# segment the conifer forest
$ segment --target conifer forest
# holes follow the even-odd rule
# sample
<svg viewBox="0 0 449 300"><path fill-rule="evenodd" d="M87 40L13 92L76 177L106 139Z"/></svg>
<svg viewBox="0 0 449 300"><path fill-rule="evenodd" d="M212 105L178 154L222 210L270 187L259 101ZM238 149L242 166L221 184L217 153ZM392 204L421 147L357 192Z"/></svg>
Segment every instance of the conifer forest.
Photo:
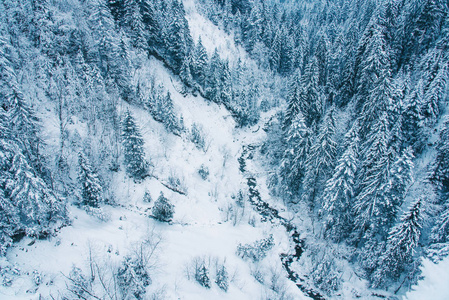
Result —
<svg viewBox="0 0 449 300"><path fill-rule="evenodd" d="M0 299L72 300L191 299L274 300L315 299L449 299L449 0L0 0Z"/></svg>

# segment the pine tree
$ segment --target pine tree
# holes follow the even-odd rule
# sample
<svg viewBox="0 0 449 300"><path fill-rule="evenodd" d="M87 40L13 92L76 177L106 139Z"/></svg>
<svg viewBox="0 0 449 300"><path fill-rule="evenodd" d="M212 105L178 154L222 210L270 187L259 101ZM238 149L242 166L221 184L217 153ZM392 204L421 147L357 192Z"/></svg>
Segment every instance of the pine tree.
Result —
<svg viewBox="0 0 449 300"><path fill-rule="evenodd" d="M147 36L147 43L149 47L156 47L162 44L160 32L162 31L160 27L160 23L158 19L158 14L156 6L158 4L153 1L147 0L138 0L139 5L142 18L142 22L144 26L145 32Z"/></svg>
<svg viewBox="0 0 449 300"><path fill-rule="evenodd" d="M385 39L386 30L383 21L382 16L374 16L360 43L357 56L356 67L357 88L358 92L357 109L359 110L365 106L365 102L373 90L389 76L390 68L390 61L391 53Z"/></svg>
<svg viewBox="0 0 449 300"><path fill-rule="evenodd" d="M83 153L79 151L78 158L79 168L78 175L78 179L81 185L81 190L82 204L87 205L93 207L98 207L103 201L102 191L102 187L96 171L92 167L90 163Z"/></svg>
<svg viewBox="0 0 449 300"><path fill-rule="evenodd" d="M334 114L334 109L332 106L319 128L318 135L313 143L308 156L306 164L306 169L307 169L304 181L304 185L305 189L302 197L312 208L316 207L315 202L322 186L324 186L325 182L330 176L335 164L336 152L335 131L336 133Z"/></svg>
<svg viewBox="0 0 449 300"><path fill-rule="evenodd" d="M418 199L402 217L399 224L394 227L390 232L388 237L386 249L379 261L378 267L372 277L372 286L384 288L389 285L388 280L390 279L397 282L401 276L405 275L412 284L415 279L413 274L417 269L418 258L414 256L421 235L422 221L422 214L421 210L422 200Z"/></svg>
<svg viewBox="0 0 449 300"><path fill-rule="evenodd" d="M363 155L361 166L357 181L359 182L358 192L354 209L356 218L355 223L356 231L362 235L368 231L372 234L383 233L394 218L397 207L391 202L388 194L391 169L393 162L391 150L388 146L390 139L390 132L386 112L381 117L375 124L367 140L363 146L366 152Z"/></svg>
<svg viewBox="0 0 449 300"><path fill-rule="evenodd" d="M232 100L232 88L231 75L228 62L226 60L222 65L222 69L220 73L220 95L219 99L220 103L221 103L225 104L228 108Z"/></svg>
<svg viewBox="0 0 449 300"><path fill-rule="evenodd" d="M203 45L200 37L195 48L193 57L192 66L192 72L193 78L201 85L199 86L204 86L206 78L206 74L208 63L208 58L206 50Z"/></svg>
<svg viewBox="0 0 449 300"><path fill-rule="evenodd" d="M435 185L440 195L448 194L449 190L449 118L446 118L442 129L440 135L437 145L437 156L435 160L432 173L430 179Z"/></svg>
<svg viewBox="0 0 449 300"><path fill-rule="evenodd" d="M300 103L300 92L301 88L300 84L301 74L299 68L291 77L289 85L288 96L288 105L285 116L284 125L285 130L291 125L292 121L301 110Z"/></svg>
<svg viewBox="0 0 449 300"><path fill-rule="evenodd" d="M422 152L425 146L425 138L423 134L423 122L424 118L422 110L423 92L423 83L421 79L415 86L407 95L404 100L404 106L402 128L401 132L402 132L406 147L407 146L411 146L416 154L418 154Z"/></svg>
<svg viewBox="0 0 449 300"><path fill-rule="evenodd" d="M151 284L151 279L148 273L147 266L143 264L143 261L135 257L127 256L122 263L118 270L117 275L117 284L121 287L124 300L125 299L145 299L146 287Z"/></svg>
<svg viewBox="0 0 449 300"><path fill-rule="evenodd" d="M220 99L220 76L222 65L222 63L218 53L217 49L215 49L210 61L206 79L205 86L206 97L211 100L218 103Z"/></svg>
<svg viewBox="0 0 449 300"><path fill-rule="evenodd" d="M422 74L423 91L422 104L422 111L427 123L431 125L440 117L443 102L445 98L448 79L449 66L447 62L449 56L446 51L442 50L439 46L430 50L423 58L420 64L420 74Z"/></svg>
<svg viewBox="0 0 449 300"><path fill-rule="evenodd" d="M174 213L174 207L164 195L161 190L160 195L156 201L155 202L152 211L153 214L156 219L162 222L168 222L172 220Z"/></svg>
<svg viewBox="0 0 449 300"><path fill-rule="evenodd" d="M195 275L195 280L201 285L206 288L211 288L211 286L208 269L206 267L203 262L203 264L197 268Z"/></svg>
<svg viewBox="0 0 449 300"><path fill-rule="evenodd" d="M137 3L140 1L132 0L124 0L123 9L124 7L124 12L123 16L121 20L122 24L127 30L130 34L130 36L132 41L132 45L137 48L143 49L147 49L147 36L143 22L143 18L141 12L141 6Z"/></svg>
<svg viewBox="0 0 449 300"><path fill-rule="evenodd" d="M225 265L222 265L217 269L216 274L216 278L215 282L218 286L218 287L226 292L228 290L229 286L228 272L227 271Z"/></svg>
<svg viewBox="0 0 449 300"><path fill-rule="evenodd" d="M181 3L176 0L172 2L171 13L172 13L170 23L167 29L165 44L170 62L171 66L174 70L176 74L179 74L182 64L189 52L192 48L193 43L190 34L187 21L185 18L185 13L182 2Z"/></svg>
<svg viewBox="0 0 449 300"><path fill-rule="evenodd" d="M190 54L185 57L185 58L180 69L179 76L183 82L186 86L191 87L193 86L193 78L191 72L193 61L192 54Z"/></svg>
<svg viewBox="0 0 449 300"><path fill-rule="evenodd" d="M396 160L392 166L391 173L391 177L389 183L389 196L393 205L398 207L402 206L404 200L406 195L407 190L413 181L413 173L414 165L413 160L414 156L411 148L405 148L402 153L398 153Z"/></svg>
<svg viewBox="0 0 449 300"><path fill-rule="evenodd" d="M148 168L143 148L144 142L141 136L140 131L134 120L134 119L129 111L126 111L124 119L122 125L122 143L124 150L124 156L126 168L128 175L136 180L141 180L148 175Z"/></svg>
<svg viewBox="0 0 449 300"><path fill-rule="evenodd" d="M432 231L431 238L433 244L432 248L449 248L449 202L448 200L449 188L449 120L447 117L440 133L440 137L437 146L437 156L433 165L433 170L430 178L431 182L435 185L438 199L439 209ZM441 256L440 252L442 251L437 249L438 256ZM443 251L442 255L448 255Z"/></svg>
<svg viewBox="0 0 449 300"><path fill-rule="evenodd" d="M345 136L345 141L343 145L344 152L337 162L335 170L332 177L326 183L323 198L323 210L326 215L326 235L338 242L344 237L348 237L351 230L352 216L352 211L354 192L354 187L359 164L359 150L358 123L356 122Z"/></svg>
<svg viewBox="0 0 449 300"><path fill-rule="evenodd" d="M290 189L293 195L298 191L306 171L306 162L311 144L311 134L305 123L304 119L300 111L298 113L287 130L285 140L286 148L281 163L281 175L284 185Z"/></svg>
<svg viewBox="0 0 449 300"><path fill-rule="evenodd" d="M317 57L313 57L306 66L304 73L301 79L301 88L299 96L299 105L306 121L306 125L310 127L314 123L319 123L323 110L322 95L319 86L319 77L318 62L316 58Z"/></svg>

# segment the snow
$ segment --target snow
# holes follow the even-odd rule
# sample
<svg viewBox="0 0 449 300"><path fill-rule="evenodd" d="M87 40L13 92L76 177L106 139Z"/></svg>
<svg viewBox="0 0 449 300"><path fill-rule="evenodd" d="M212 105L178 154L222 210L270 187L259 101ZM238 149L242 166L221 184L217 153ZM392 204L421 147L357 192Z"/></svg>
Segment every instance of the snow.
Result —
<svg viewBox="0 0 449 300"><path fill-rule="evenodd" d="M153 120L147 110L124 103L119 103L123 113L128 108L135 118L143 137L146 156L152 165L153 176L138 184L127 177L123 169L113 175L111 190L119 206L103 206L102 210L108 217L108 221L101 221L73 205L68 206L72 224L64 228L54 237L43 241L25 238L8 252L8 260L20 269L22 276L18 277L10 287L0 287L0 299L35 299L52 296L56 297L66 288L67 278L73 265L80 268L89 275L89 256L103 268L118 266L125 256L142 240L160 241L156 254L152 259L153 266L151 272L152 283L147 289L147 295L164 289L166 299L259 299L269 291L250 274L256 268L260 268L268 280L270 272L280 272L288 293L296 299L307 299L292 282L287 280L278 255L289 251L289 239L284 227L256 221L255 228L248 223L250 218L258 215L248 206L239 210L231 197L241 189L247 191L246 178L240 172L237 160L245 143L254 143L263 139L263 131L253 134L254 128L236 129L234 120L225 108L191 95L184 96L177 92L181 85L155 58L142 62L141 68L136 73L136 80L142 80L152 74L171 93L177 115L182 114L187 131L179 137L167 132L163 125ZM214 281L213 266L216 261L224 261L231 280L229 289L226 293L213 283L211 289L205 289L186 275L195 258L203 258L211 264L211 281ZM237 244L252 243L271 234L275 237L275 247L264 260L256 265L243 260L236 255ZM172 224L162 223L148 217L152 206L161 191L176 206ZM45 110L44 126L49 147L57 149L58 123L53 110ZM199 124L204 132L207 146L205 150L198 149L188 138L188 133L193 123ZM176 193L164 186L170 176L178 177L186 191L186 196ZM73 120L67 128L72 134L76 130L82 138L87 136L86 125L80 120ZM197 172L202 164L208 167L210 174L205 181ZM39 285L33 284L32 275L38 269L43 281ZM144 191L150 191L153 203L143 203ZM269 197L266 187L263 191L263 197ZM257 174L257 170L258 166L252 166Z"/></svg>
<svg viewBox="0 0 449 300"><path fill-rule="evenodd" d="M423 279L418 282L418 284L412 287L412 291L408 292L403 298L405 300L420 300L424 299L441 300L445 300L449 298L449 275L448 271L449 267L449 257L445 257L441 262L435 263L428 259L423 259L422 266L422 273Z"/></svg>
<svg viewBox="0 0 449 300"><path fill-rule="evenodd" d="M198 12L196 8L195 0L185 0L183 1L186 13L186 17L192 37L195 43L201 38L202 42L208 53L210 58L216 48L221 57L227 59L232 63L239 57L245 59L246 53L241 47L235 45L233 36L227 34Z"/></svg>

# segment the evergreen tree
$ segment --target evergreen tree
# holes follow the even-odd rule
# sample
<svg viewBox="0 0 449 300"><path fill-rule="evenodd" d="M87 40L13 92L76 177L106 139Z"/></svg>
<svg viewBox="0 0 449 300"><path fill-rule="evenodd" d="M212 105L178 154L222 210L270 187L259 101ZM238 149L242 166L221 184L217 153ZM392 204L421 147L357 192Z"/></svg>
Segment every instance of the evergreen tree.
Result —
<svg viewBox="0 0 449 300"><path fill-rule="evenodd" d="M226 61L222 64L222 68L220 74L220 94L219 98L220 103L221 103L225 104L228 108L232 100L232 88L231 75L228 62Z"/></svg>
<svg viewBox="0 0 449 300"><path fill-rule="evenodd" d="M218 286L221 289L226 292L228 291L229 285L228 273L225 267L225 265L222 265L217 269L216 274L216 278L215 282Z"/></svg>
<svg viewBox="0 0 449 300"><path fill-rule="evenodd" d="M438 213L437 218L436 216L436 221L432 229L431 240L433 244L432 247L434 248L442 248L443 244L445 248L449 249L449 201L445 195L445 199L441 203L442 209ZM435 247L435 244L439 244L438 247ZM444 253L445 255L449 254L449 253ZM441 258L443 257L438 257Z"/></svg>
<svg viewBox="0 0 449 300"><path fill-rule="evenodd" d="M433 244L431 248L447 248L449 243L449 202L448 200L449 190L449 119L446 119L442 128L437 146L437 156L433 165L433 170L430 179L436 188L438 198L439 210L432 230L431 239ZM447 255L443 250L443 255ZM441 250L436 252L442 252Z"/></svg>
<svg viewBox="0 0 449 300"><path fill-rule="evenodd" d="M319 75L318 62L315 56L309 62L306 67L303 75L301 79L301 90L299 96L299 105L306 121L306 125L310 127L314 123L319 123L323 110L322 95L319 86Z"/></svg>
<svg viewBox="0 0 449 300"><path fill-rule="evenodd" d="M440 115L443 101L445 99L448 76L449 66L447 62L449 55L447 51L441 50L439 46L434 49L432 49L425 55L424 55L420 66L422 77L423 86L422 109L423 114L427 123L433 125Z"/></svg>
<svg viewBox="0 0 449 300"><path fill-rule="evenodd" d="M367 150L363 155L362 162L358 178L359 185L358 190L359 190L354 208L355 214L355 223L356 231L362 235L368 231L373 235L379 233L383 233L387 230L388 226L394 218L397 207L391 202L388 194L391 169L393 162L391 150L388 146L390 139L390 132L386 113L385 112L372 128L372 132L363 146Z"/></svg>
<svg viewBox="0 0 449 300"><path fill-rule="evenodd" d="M203 45L200 37L195 48L193 57L192 66L192 72L193 78L201 85L199 86L204 86L206 78L206 74L208 63L208 58L206 50Z"/></svg>
<svg viewBox="0 0 449 300"><path fill-rule="evenodd" d="M449 118L446 118L442 129L440 135L437 145L437 156L435 160L432 173L430 179L435 185L440 195L446 195L449 191Z"/></svg>
<svg viewBox="0 0 449 300"><path fill-rule="evenodd" d="M357 74L356 72L358 96L357 107L359 111L364 105L370 94L384 79L389 77L390 67L390 59L391 55L390 50L386 42L385 37L386 32L382 16L374 16L364 35L359 46L356 64Z"/></svg>
<svg viewBox="0 0 449 300"><path fill-rule="evenodd" d="M206 288L211 288L211 284L208 270L204 264L204 263L200 266L199 266L195 273L195 280L201 285Z"/></svg>
<svg viewBox="0 0 449 300"><path fill-rule="evenodd" d="M79 152L78 157L79 168L78 175L78 179L81 185L81 190L82 204L87 205L93 207L98 207L103 201L102 188L97 172L93 169L88 160L82 152Z"/></svg>
<svg viewBox="0 0 449 300"><path fill-rule="evenodd" d="M148 46L153 48L162 44L160 32L162 31L160 27L160 23L158 19L158 14L156 6L158 2L147 0L138 0L140 11L142 18L142 22L144 26L145 33L147 37L147 42Z"/></svg>
<svg viewBox="0 0 449 300"><path fill-rule="evenodd" d="M206 97L211 100L218 103L220 100L220 75L222 67L222 63L218 53L217 49L215 49L210 61L208 70L205 85L206 91Z"/></svg>
<svg viewBox="0 0 449 300"><path fill-rule="evenodd" d="M35 237L44 237L48 235L50 226L58 221L64 221L67 215L66 207L44 180L44 170L41 163L44 161L39 152L39 146L40 142L38 121L23 94L16 75L11 57L12 48L3 36L0 40L0 149L0 209L1 213L0 222L0 251L2 255L7 247L11 245L12 241L11 237L17 234L24 234Z"/></svg>
<svg viewBox="0 0 449 300"><path fill-rule="evenodd" d="M141 6L137 3L141 1L133 0L125 0L123 5L124 11L123 16L121 20L122 25L126 28L130 35L132 41L132 45L137 48L143 49L147 49L147 36L143 22L143 18L141 12Z"/></svg>
<svg viewBox="0 0 449 300"><path fill-rule="evenodd" d="M359 150L358 123L356 122L345 136L345 141L343 145L344 152L337 162L335 170L332 177L326 183L323 198L323 209L326 214L326 235L337 241L341 241L341 239L348 236L351 230L352 218L352 211L354 192L354 188L359 161Z"/></svg>
<svg viewBox="0 0 449 300"><path fill-rule="evenodd" d="M413 181L413 173L414 165L413 160L414 156L410 148L405 148L402 153L398 154L395 162L393 163L391 171L391 177L389 183L389 190L388 195L392 204L398 207L402 206L404 199L405 199L407 190Z"/></svg>
<svg viewBox="0 0 449 300"><path fill-rule="evenodd" d="M311 148L307 159L306 174L304 181L305 191L304 189L303 199L313 207L315 207L315 201L320 190L320 187L325 185L325 181L329 178L334 167L336 155L336 151L335 132L336 132L334 114L334 108L332 107L319 128L318 135Z"/></svg>
<svg viewBox="0 0 449 300"><path fill-rule="evenodd" d="M122 125L122 143L124 151L124 156L127 174L136 180L140 180L144 178L148 173L148 168L144 153L143 146L144 142L141 136L139 128L136 124L134 119L129 111L126 111L124 119Z"/></svg>
<svg viewBox="0 0 449 300"><path fill-rule="evenodd" d="M193 86L193 78L191 72L193 61L191 54L186 56L183 62L180 70L179 75L181 79L186 86L191 87Z"/></svg>
<svg viewBox="0 0 449 300"><path fill-rule="evenodd" d="M290 80L288 94L288 105L287 110L285 116L284 124L284 128L288 128L291 125L292 121L301 110L300 103L300 92L301 88L300 83L301 75L299 69L292 75Z"/></svg>
<svg viewBox="0 0 449 300"><path fill-rule="evenodd" d="M424 118L422 110L423 88L423 83L421 79L404 99L404 107L402 127L401 133L402 132L405 144L412 147L415 153L420 154L425 146L425 138L423 135L423 122Z"/></svg>
<svg viewBox="0 0 449 300"><path fill-rule="evenodd" d="M286 148L281 163L281 175L284 185L291 190L292 194L296 194L300 186L306 171L306 162L311 144L311 134L305 123L304 119L300 111L298 112L288 129L285 140Z"/></svg>
<svg viewBox="0 0 449 300"><path fill-rule="evenodd" d="M169 25L167 30L166 37L165 45L171 66L174 70L176 74L179 74L182 64L189 52L192 48L193 43L190 34L187 21L185 18L185 13L182 2L181 3L176 0L172 1L172 18Z"/></svg>
<svg viewBox="0 0 449 300"><path fill-rule="evenodd" d="M153 214L156 219L162 222L168 222L172 220L174 213L174 207L164 195L161 190L160 195L156 201L155 202L152 211Z"/></svg>
<svg viewBox="0 0 449 300"><path fill-rule="evenodd" d="M416 274L414 274L418 268L418 259L415 254L421 234L422 221L421 202L419 198L402 217L399 224L394 227L390 232L388 237L386 249L382 256L380 257L378 267L372 277L372 286L384 288L389 285L388 278L396 282L405 275L408 280L409 284L414 283Z"/></svg>
<svg viewBox="0 0 449 300"><path fill-rule="evenodd" d="M117 275L117 282L121 289L124 299L146 299L145 295L146 291L146 287L151 284L151 279L148 273L148 267L144 264L144 260L136 257L131 256L127 256L122 263L118 270ZM142 253L138 255L146 255Z"/></svg>

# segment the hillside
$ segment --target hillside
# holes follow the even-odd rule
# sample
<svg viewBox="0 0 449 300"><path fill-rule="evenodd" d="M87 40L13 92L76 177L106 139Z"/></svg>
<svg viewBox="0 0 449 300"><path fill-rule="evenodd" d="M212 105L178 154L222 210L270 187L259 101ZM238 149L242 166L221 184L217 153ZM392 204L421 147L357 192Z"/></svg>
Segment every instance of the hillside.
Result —
<svg viewBox="0 0 449 300"><path fill-rule="evenodd" d="M0 299L401 299L448 298L444 284L449 246L448 195L449 124L447 120L449 53L449 3L445 1L304 1L298 1L124 0L3 1L0 5Z"/></svg>

